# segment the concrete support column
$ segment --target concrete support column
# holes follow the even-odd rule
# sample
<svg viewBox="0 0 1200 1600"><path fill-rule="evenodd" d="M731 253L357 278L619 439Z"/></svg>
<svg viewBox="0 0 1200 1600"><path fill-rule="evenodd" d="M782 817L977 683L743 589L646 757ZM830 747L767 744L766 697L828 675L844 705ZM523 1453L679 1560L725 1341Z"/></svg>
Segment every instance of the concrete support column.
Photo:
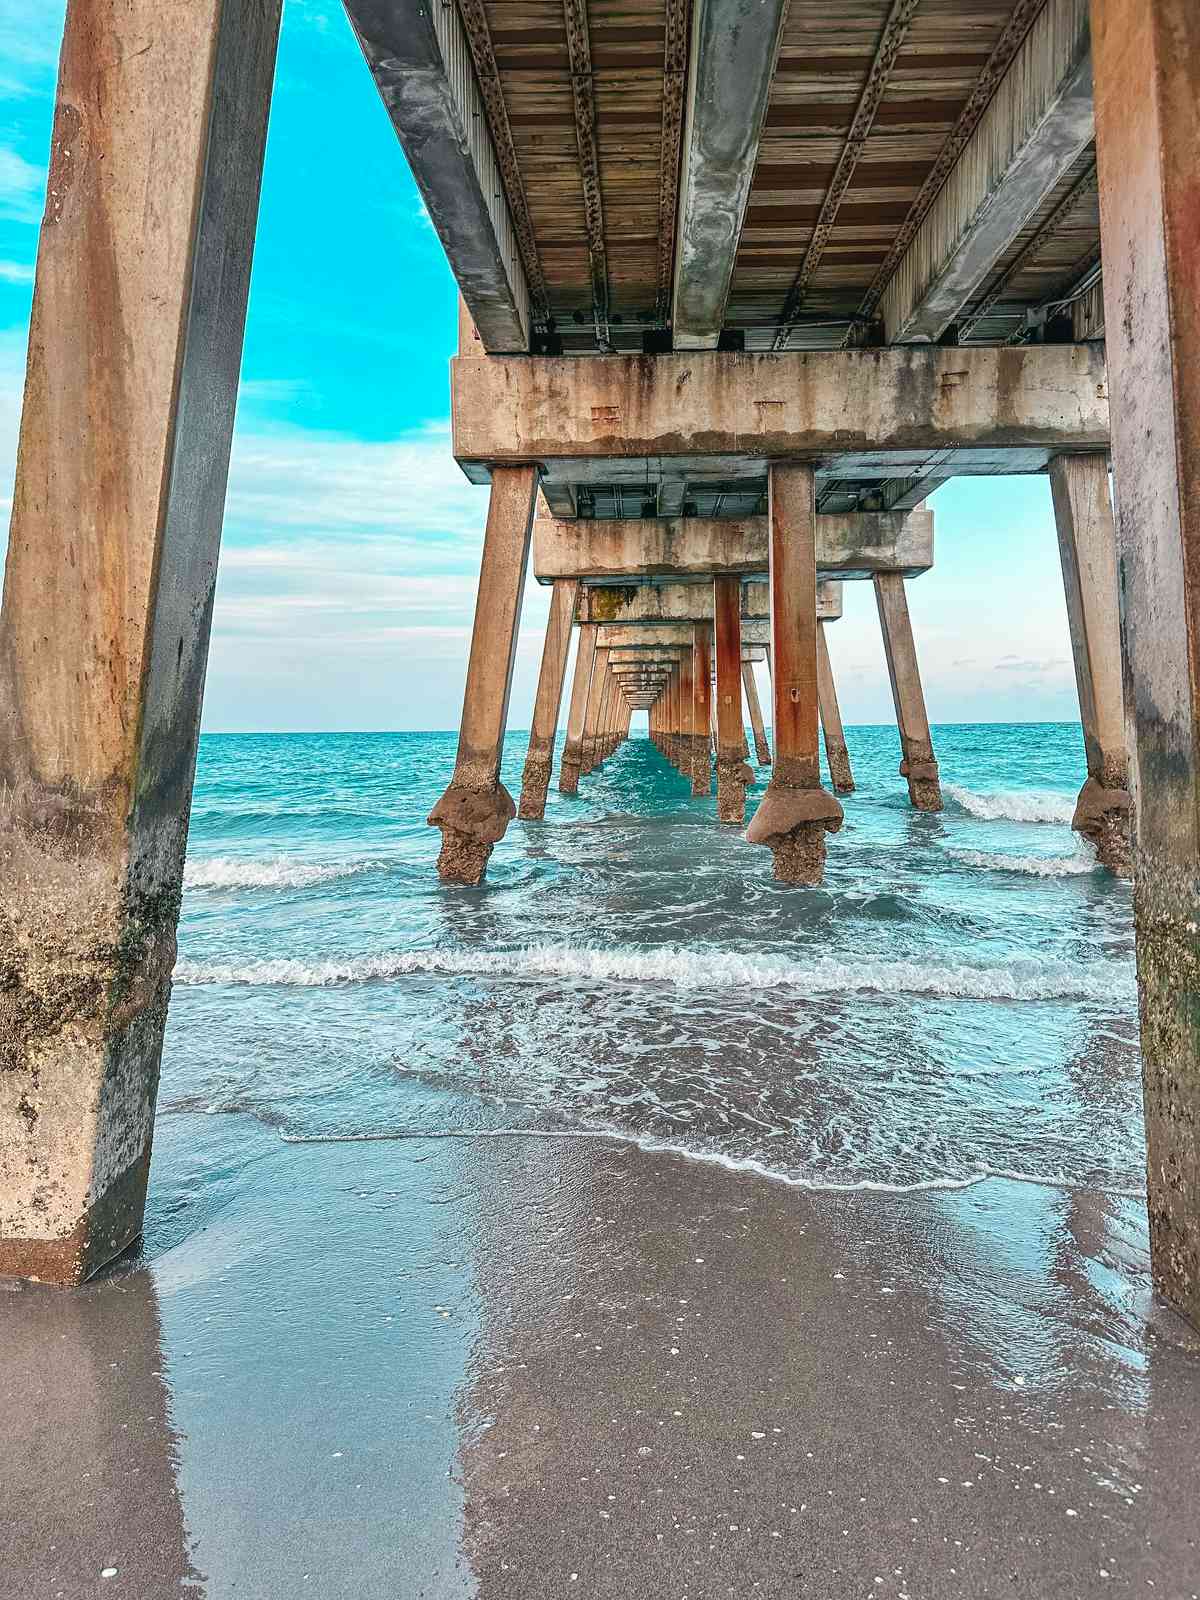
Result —
<svg viewBox="0 0 1200 1600"><path fill-rule="evenodd" d="M711 792L712 654L712 627L708 622L694 624L693 633L693 688L694 706L691 753L692 796L705 796Z"/></svg>
<svg viewBox="0 0 1200 1600"><path fill-rule="evenodd" d="M577 794L583 756L583 740L595 653L596 625L584 624L579 627L574 675L568 713L568 721L560 768L559 788L561 793L571 795Z"/></svg>
<svg viewBox="0 0 1200 1600"><path fill-rule="evenodd" d="M907 780L911 803L918 810L938 812L943 809L938 767L934 756L909 615L903 576L897 573L878 573L873 581L902 749L900 773Z"/></svg>
<svg viewBox="0 0 1200 1600"><path fill-rule="evenodd" d="M828 648L825 623L819 620L817 643L818 699L826 753L832 785L837 794L853 793L855 787L842 723Z"/></svg>
<svg viewBox="0 0 1200 1600"><path fill-rule="evenodd" d="M1073 827L1092 842L1101 863L1117 874L1128 875L1131 866L1129 768L1123 695L1116 537L1110 498L1106 454L1057 457L1051 464L1050 476L1088 772L1073 818Z"/></svg>
<svg viewBox="0 0 1200 1600"><path fill-rule="evenodd" d="M493 847L503 836L517 809L499 777L539 470L534 464L494 468L485 530L481 567L455 770L450 784L426 820L442 832L442 844L437 871L444 882L475 886L483 878Z"/></svg>
<svg viewBox="0 0 1200 1600"><path fill-rule="evenodd" d="M674 763L682 776L691 781L694 775L694 764L692 752L695 727L694 684L694 650L685 650L679 665L679 732Z"/></svg>
<svg viewBox="0 0 1200 1600"><path fill-rule="evenodd" d="M167 1012L265 136L279 22L280 0L196 0L184 7L129 0L118 6L75 3L67 11L38 264L0 629L0 1272L77 1285L141 1234L163 1033Z"/></svg>
<svg viewBox="0 0 1200 1600"><path fill-rule="evenodd" d="M754 670L751 661L742 662L741 670L746 700L750 715L757 763L761 766L771 764L771 754L767 739Z"/></svg>
<svg viewBox="0 0 1200 1600"><path fill-rule="evenodd" d="M818 744L815 501L813 469L809 465L771 464L768 473L768 521L775 764L770 782L747 831L747 839L772 849L775 878L793 884L819 884L823 875L826 831L838 831L844 818L839 802L821 787Z"/></svg>
<svg viewBox="0 0 1200 1600"><path fill-rule="evenodd" d="M670 671L670 701L667 707L667 729L666 756L672 766L676 768L680 765L680 734L682 734L682 685L680 685L680 665L678 661Z"/></svg>
<svg viewBox="0 0 1200 1600"><path fill-rule="evenodd" d="M523 820L542 820L551 776L554 744L579 584L573 579L557 579L554 583L532 720L529 749L524 769L518 815Z"/></svg>
<svg viewBox="0 0 1200 1600"><path fill-rule="evenodd" d="M1197 173L1200 169L1200 14L1193 0L1092 0L1092 34L1113 458L1127 686L1133 733L1132 788L1135 802L1134 905L1141 1016L1151 1253L1155 1287L1200 1328L1200 939L1200 559L1200 254L1197 250Z"/></svg>
<svg viewBox="0 0 1200 1600"><path fill-rule="evenodd" d="M597 744L602 702L606 689L608 651L597 647L593 664L590 688L586 707L581 756L581 775L588 776L597 766Z"/></svg>
<svg viewBox="0 0 1200 1600"><path fill-rule="evenodd" d="M721 822L742 825L745 819L745 790L755 776L746 761L747 753L742 709L741 612L741 580L737 575L717 577L714 582L714 628L716 640L717 789L718 817Z"/></svg>

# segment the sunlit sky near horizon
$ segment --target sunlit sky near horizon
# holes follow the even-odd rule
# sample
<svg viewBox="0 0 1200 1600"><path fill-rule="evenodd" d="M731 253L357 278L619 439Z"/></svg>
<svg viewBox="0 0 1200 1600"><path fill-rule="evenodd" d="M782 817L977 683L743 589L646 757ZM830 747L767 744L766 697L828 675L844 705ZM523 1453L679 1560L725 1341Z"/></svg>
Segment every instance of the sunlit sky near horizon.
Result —
<svg viewBox="0 0 1200 1600"><path fill-rule="evenodd" d="M455 285L338 0L286 0L267 154L204 717L206 730L425 729L458 725L487 492L466 483L449 454L448 362L456 333ZM936 566L908 589L930 715L933 722L1074 720L1078 716L1048 479L1039 477L956 481L936 493ZM0 500L7 529L19 419L24 356L64 6L57 0L0 0ZM889 722L892 709L872 587L858 582L845 587L845 618L828 632L845 721ZM549 596L529 580L509 720L514 729L528 726Z"/></svg>

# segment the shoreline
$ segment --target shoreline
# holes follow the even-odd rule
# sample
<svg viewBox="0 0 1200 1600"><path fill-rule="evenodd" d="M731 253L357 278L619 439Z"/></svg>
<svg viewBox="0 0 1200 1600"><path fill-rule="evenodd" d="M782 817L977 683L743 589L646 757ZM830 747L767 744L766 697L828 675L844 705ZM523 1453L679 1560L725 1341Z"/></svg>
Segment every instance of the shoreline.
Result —
<svg viewBox="0 0 1200 1600"><path fill-rule="evenodd" d="M0 1296L0 1380L11 1443L0 1477L7 1516L0 1561L18 1593L145 1595L355 1596L744 1595L971 1597L1011 1591L1043 1597L1200 1592L1194 1506L1200 1502L1200 1340L1152 1305L1137 1201L991 1181L968 1190L824 1195L627 1144L555 1138L288 1144L247 1116L177 1113L161 1119L144 1253L73 1296L27 1286Z"/></svg>

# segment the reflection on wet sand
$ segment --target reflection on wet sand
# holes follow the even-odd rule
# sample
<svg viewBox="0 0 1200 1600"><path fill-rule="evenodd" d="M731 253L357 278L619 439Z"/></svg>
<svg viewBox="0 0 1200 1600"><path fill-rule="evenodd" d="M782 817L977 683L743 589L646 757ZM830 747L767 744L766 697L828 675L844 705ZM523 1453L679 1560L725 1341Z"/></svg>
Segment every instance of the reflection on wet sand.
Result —
<svg viewBox="0 0 1200 1600"><path fill-rule="evenodd" d="M0 1288L0 1404L3 1410L0 1481L0 1592L15 1599L104 1593L135 1599L183 1594L202 1600L204 1585L193 1563L177 1483L181 1442L175 1430L160 1341L160 1315L153 1278L146 1268L122 1266L101 1281L72 1292L9 1283Z"/></svg>
<svg viewBox="0 0 1200 1600"><path fill-rule="evenodd" d="M1011 1592L1051 1597L1136 1592L1191 1593L1200 1583L1194 1516L1200 1473L1193 1449L1200 1350L1178 1325L1167 1339L1147 1328L1143 1241L1128 1277L1128 1203L997 1181L957 1194L835 1197L797 1193L667 1156L565 1142L532 1150L481 1143L471 1170L480 1194L475 1260L485 1326L459 1416L492 1421L462 1447L467 1546L484 1595L529 1597L574 1592L604 1596L749 1594L754 1586L810 1596L991 1594L998 1574Z"/></svg>

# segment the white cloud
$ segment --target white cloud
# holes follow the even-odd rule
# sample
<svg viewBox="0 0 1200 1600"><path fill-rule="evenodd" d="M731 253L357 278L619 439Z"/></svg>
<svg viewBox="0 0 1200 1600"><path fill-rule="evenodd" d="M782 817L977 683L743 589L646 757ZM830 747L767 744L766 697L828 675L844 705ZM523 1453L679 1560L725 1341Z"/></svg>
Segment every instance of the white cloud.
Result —
<svg viewBox="0 0 1200 1600"><path fill-rule="evenodd" d="M13 261L0 259L0 280L17 283L31 283L34 278L34 269L32 265Z"/></svg>
<svg viewBox="0 0 1200 1600"><path fill-rule="evenodd" d="M238 435L233 451L227 521L265 543L278 535L306 533L319 538L345 534L400 539L428 561L444 546L478 545L486 512L486 490L468 483L450 454L449 425L441 422L394 440L371 441L295 428Z"/></svg>
<svg viewBox="0 0 1200 1600"><path fill-rule="evenodd" d="M44 85L38 80L55 70L60 48L64 22L64 0L0 0L0 71L4 73L3 91L6 96L41 93Z"/></svg>
<svg viewBox="0 0 1200 1600"><path fill-rule="evenodd" d="M34 223L39 222L42 214L45 182L45 169L29 162L9 146L0 145L0 216L16 221Z"/></svg>

